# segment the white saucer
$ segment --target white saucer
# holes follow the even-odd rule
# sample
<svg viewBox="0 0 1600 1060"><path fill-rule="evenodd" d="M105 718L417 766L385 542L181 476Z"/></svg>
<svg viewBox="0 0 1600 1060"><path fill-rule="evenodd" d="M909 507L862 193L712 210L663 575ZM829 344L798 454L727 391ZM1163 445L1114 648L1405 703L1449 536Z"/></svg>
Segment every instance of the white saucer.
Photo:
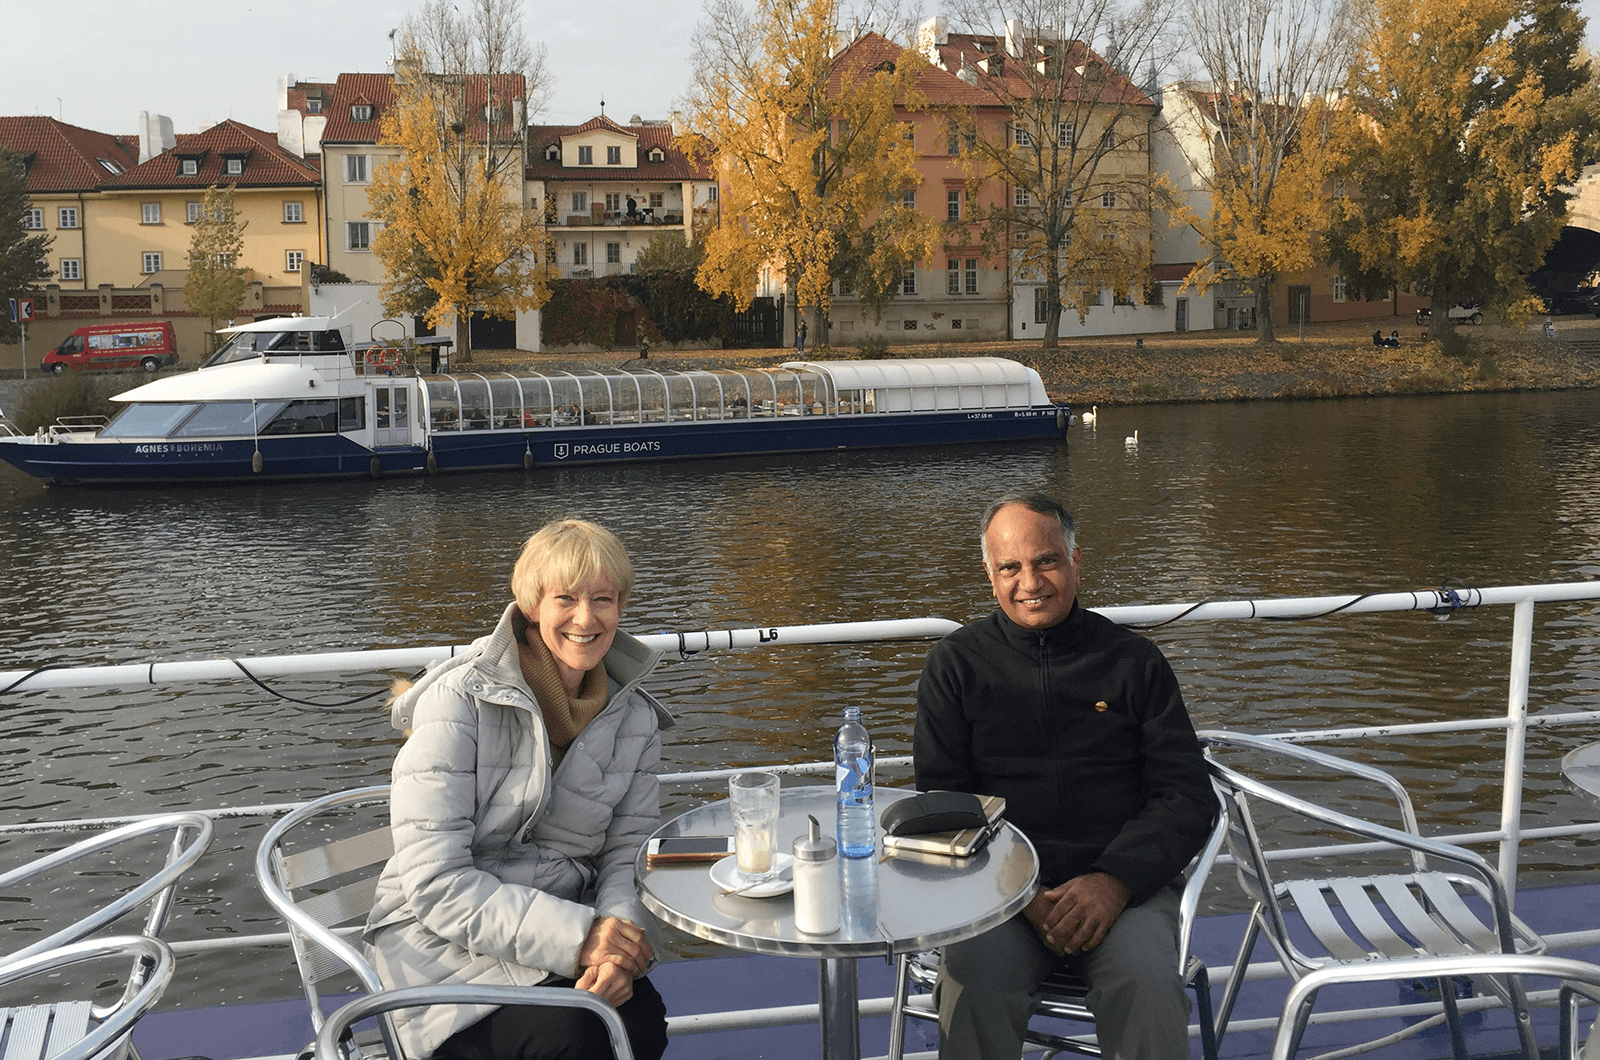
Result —
<svg viewBox="0 0 1600 1060"><path fill-rule="evenodd" d="M738 897L759 898L772 897L788 893L793 890L794 885L791 855L776 853L774 857L774 865L777 875L772 879L744 890L745 884L737 872L737 855L729 855L713 864L710 870L710 878L722 892L741 891Z"/></svg>

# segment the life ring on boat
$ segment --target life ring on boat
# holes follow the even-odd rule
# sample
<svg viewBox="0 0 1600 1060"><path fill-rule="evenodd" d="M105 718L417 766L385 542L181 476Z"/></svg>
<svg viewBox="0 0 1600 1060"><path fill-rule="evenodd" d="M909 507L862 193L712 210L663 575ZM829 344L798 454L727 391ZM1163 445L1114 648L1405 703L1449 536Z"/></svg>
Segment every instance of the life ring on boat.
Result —
<svg viewBox="0 0 1600 1060"><path fill-rule="evenodd" d="M364 362L368 367L382 369L397 368L401 363L402 357L400 349L394 347L372 347L364 352Z"/></svg>

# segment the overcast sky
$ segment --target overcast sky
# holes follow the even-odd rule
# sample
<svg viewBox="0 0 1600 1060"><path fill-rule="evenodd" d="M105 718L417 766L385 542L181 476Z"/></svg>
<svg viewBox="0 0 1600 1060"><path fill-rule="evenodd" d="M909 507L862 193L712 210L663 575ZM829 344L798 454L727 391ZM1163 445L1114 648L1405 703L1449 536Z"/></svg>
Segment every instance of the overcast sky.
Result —
<svg viewBox="0 0 1600 1060"><path fill-rule="evenodd" d="M342 72L387 72L388 34L416 4L410 0L347 0L311 6L249 0L220 6L213 0L83 0L68 7L36 0L2 0L0 14L5 44L0 90L0 115L44 114L107 133L135 133L140 110L171 116L176 132L194 132L228 117L262 129L275 131L278 77L290 72L305 80L331 80ZM599 113L603 98L607 115L624 124L632 114L665 119L688 85L690 36L701 15L700 0L602 0L598 3L546 0L524 0L524 28L530 39L545 42L556 92L537 120L546 124L578 124ZM1591 24L1590 41L1600 40L1600 0L1581 0ZM938 11L938 0L921 0L924 10Z"/></svg>
<svg viewBox="0 0 1600 1060"><path fill-rule="evenodd" d="M67 8L40 0L0 0L0 36L6 41L0 79L0 115L46 114L76 125L110 133L136 133L140 110L170 115L176 132L194 132L228 117L265 130L275 131L278 78L291 72L304 80L332 80L341 72L388 72L389 33L418 2L411 0L347 0L310 6L250 0L223 5L211 0L84 0ZM632 114L665 119L688 84L689 37L702 12L699 0L605 0L593 3L524 0L524 29L530 40L545 42L556 88L552 101L535 119L546 124L578 124L599 113L604 98L606 115L624 125Z"/></svg>

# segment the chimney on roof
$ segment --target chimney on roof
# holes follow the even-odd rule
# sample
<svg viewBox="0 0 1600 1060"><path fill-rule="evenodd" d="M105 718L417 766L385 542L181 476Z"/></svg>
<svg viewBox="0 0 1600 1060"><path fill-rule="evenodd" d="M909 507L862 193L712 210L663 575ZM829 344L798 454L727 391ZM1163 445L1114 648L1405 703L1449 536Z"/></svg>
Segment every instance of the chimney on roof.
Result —
<svg viewBox="0 0 1600 1060"><path fill-rule="evenodd" d="M635 127L641 127L644 123L642 117L638 114L632 114L629 119L629 125Z"/></svg>
<svg viewBox="0 0 1600 1060"><path fill-rule="evenodd" d="M1021 19L1007 19L1005 25L1006 30L1005 39L1005 54L1014 57L1020 57L1026 33L1026 27Z"/></svg>
<svg viewBox="0 0 1600 1060"><path fill-rule="evenodd" d="M931 64L942 67L943 63L938 48L948 43L948 21L943 15L926 18L920 25L917 32L916 47Z"/></svg>
<svg viewBox="0 0 1600 1060"><path fill-rule="evenodd" d="M175 146L174 126L170 117L163 115L152 115L146 111L141 111L139 118L140 151L138 162L143 163Z"/></svg>

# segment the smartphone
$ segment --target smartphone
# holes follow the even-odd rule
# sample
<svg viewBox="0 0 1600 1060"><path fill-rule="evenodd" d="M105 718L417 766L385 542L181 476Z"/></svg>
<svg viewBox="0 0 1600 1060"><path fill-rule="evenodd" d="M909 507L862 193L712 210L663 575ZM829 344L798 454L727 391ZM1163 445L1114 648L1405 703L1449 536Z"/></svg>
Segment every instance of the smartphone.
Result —
<svg viewBox="0 0 1600 1060"><path fill-rule="evenodd" d="M649 841L647 852L647 868L678 864L713 863L735 852L733 836L681 836L656 838Z"/></svg>

